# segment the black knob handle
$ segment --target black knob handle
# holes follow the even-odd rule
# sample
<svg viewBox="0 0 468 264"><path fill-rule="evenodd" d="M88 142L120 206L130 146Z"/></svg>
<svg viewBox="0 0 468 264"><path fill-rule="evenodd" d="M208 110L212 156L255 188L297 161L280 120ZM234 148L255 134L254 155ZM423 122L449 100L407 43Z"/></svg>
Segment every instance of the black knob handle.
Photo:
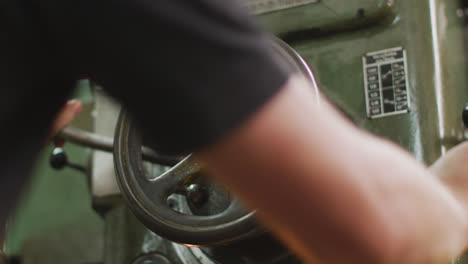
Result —
<svg viewBox="0 0 468 264"><path fill-rule="evenodd" d="M66 166L68 165L68 159L66 154L62 148L58 148L57 146L52 152L50 158L50 164L52 168L57 169L62 169Z"/></svg>
<svg viewBox="0 0 468 264"><path fill-rule="evenodd" d="M468 104L466 104L463 110L462 115L462 119L464 124L467 129L468 127Z"/></svg>
<svg viewBox="0 0 468 264"><path fill-rule="evenodd" d="M73 162L69 162L67 156L65 152L62 148L56 147L52 152L49 159L51 167L58 170L62 169L67 166L74 169L78 170L82 172L86 172L87 170L86 168L81 165L72 163Z"/></svg>

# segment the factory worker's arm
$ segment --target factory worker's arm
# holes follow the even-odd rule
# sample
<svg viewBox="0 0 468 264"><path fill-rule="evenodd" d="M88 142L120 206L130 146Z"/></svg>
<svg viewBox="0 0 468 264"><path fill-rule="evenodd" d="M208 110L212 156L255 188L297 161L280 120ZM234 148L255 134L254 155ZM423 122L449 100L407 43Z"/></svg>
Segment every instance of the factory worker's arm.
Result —
<svg viewBox="0 0 468 264"><path fill-rule="evenodd" d="M54 136L62 129L70 124L77 115L81 112L82 108L82 103L77 100L69 100L59 111L55 117L54 121L53 121L49 130L49 134L47 140L46 138L46 143L49 143ZM63 144L63 142L59 142L59 145ZM57 141L62 141L64 140L57 139Z"/></svg>
<svg viewBox="0 0 468 264"><path fill-rule="evenodd" d="M246 123L220 142L198 153L197 157L214 177L222 181L243 198L250 207L260 209L259 218L268 226L292 249L310 263L338 264L343 263L430 264L449 263L452 258L462 253L467 243L467 201L456 196L450 184L444 185L435 175L402 149L387 141L375 137L351 124L326 102L319 104L307 82L293 76L278 94ZM459 194L467 190L468 178L459 177L460 185ZM442 161L432 171L439 171L450 162ZM468 154L468 146L464 146L456 156L460 157L464 150ZM456 158L451 158L452 163L457 163Z"/></svg>

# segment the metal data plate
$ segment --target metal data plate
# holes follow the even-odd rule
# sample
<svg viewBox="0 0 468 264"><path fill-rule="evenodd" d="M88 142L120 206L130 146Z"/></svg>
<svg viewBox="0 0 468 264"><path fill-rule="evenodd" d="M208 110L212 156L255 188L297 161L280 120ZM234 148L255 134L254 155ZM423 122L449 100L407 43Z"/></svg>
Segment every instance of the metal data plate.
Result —
<svg viewBox="0 0 468 264"><path fill-rule="evenodd" d="M410 106L408 87L407 65L406 56L406 51L400 47L391 49L374 52L366 54L363 58L363 63L366 103L367 113L369 118L376 118L406 113L409 112Z"/></svg>

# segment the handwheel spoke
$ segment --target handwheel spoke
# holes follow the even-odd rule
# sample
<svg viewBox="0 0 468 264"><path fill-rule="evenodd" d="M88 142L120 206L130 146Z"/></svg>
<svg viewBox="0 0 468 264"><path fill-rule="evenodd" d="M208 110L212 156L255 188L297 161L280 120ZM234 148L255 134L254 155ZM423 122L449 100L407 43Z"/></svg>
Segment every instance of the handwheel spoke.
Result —
<svg viewBox="0 0 468 264"><path fill-rule="evenodd" d="M141 175L138 180L140 187L143 189L150 199L155 200L159 200L164 203L168 196L174 193L185 193L185 188L194 182L200 175L201 168L192 155L189 155L173 167L171 168L161 175L153 179L149 179L146 175Z"/></svg>
<svg viewBox="0 0 468 264"><path fill-rule="evenodd" d="M184 159L176 165L151 182L155 185L163 186L163 190L166 192L172 192L177 189L181 188L190 184L199 177L201 168L198 163L191 154Z"/></svg>

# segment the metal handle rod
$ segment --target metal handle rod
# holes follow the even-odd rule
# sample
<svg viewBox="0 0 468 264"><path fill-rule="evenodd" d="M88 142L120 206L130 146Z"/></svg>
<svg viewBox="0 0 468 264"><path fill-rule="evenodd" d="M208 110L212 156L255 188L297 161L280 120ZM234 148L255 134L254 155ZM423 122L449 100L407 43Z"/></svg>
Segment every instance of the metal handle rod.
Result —
<svg viewBox="0 0 468 264"><path fill-rule="evenodd" d="M57 136L71 142L87 147L108 152L113 152L113 138L91 133L87 131L72 127L66 127L60 131Z"/></svg>
<svg viewBox="0 0 468 264"><path fill-rule="evenodd" d="M113 152L113 138L96 134L80 129L72 127L66 127L59 132L57 136L74 143L87 147L103 151L109 152ZM172 166L178 163L182 158L178 156L171 156L165 155L158 153L147 147L143 146L142 149L142 158L143 160L168 166Z"/></svg>

